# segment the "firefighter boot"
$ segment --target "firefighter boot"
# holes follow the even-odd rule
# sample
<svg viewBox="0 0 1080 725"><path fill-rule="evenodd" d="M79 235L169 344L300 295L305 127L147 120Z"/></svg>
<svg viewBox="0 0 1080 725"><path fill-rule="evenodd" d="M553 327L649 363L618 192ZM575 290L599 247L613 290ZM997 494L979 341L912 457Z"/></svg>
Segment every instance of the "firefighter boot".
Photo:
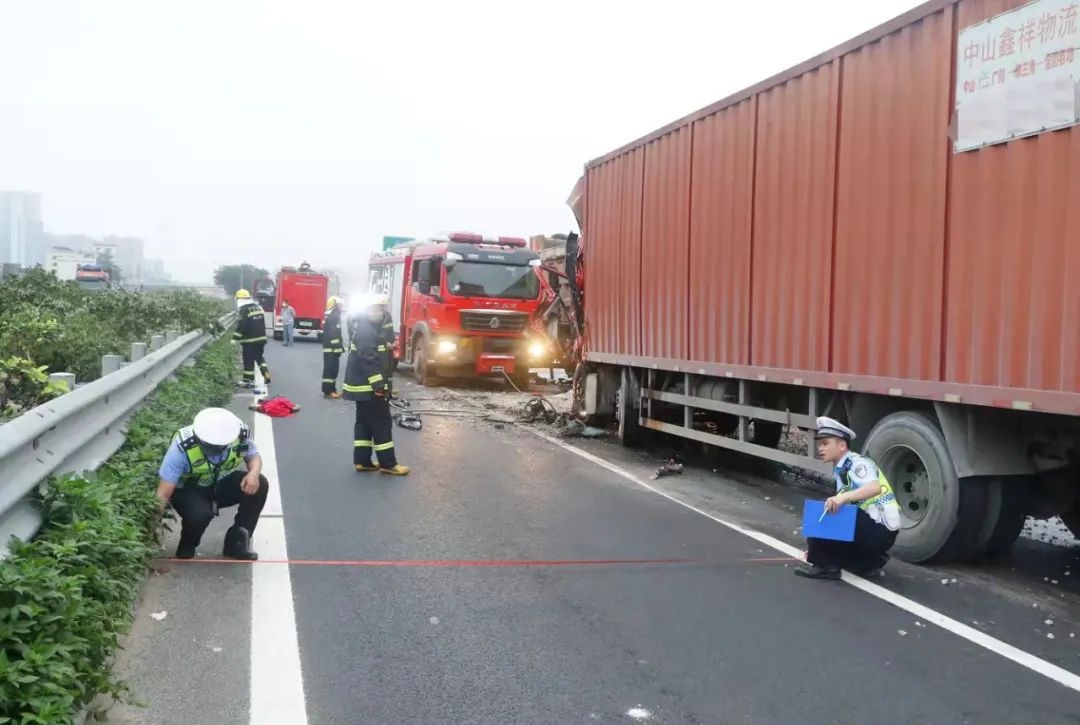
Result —
<svg viewBox="0 0 1080 725"><path fill-rule="evenodd" d="M253 561L258 559L258 554L250 549L250 537L249 533L245 528L237 526L232 526L225 534L223 550L223 556L234 559L240 560Z"/></svg>
<svg viewBox="0 0 1080 725"><path fill-rule="evenodd" d="M379 467L373 465L369 463L370 464L355 464L354 467L357 472L375 472L380 470Z"/></svg>
<svg viewBox="0 0 1080 725"><path fill-rule="evenodd" d="M379 469L383 474L398 476L407 476L410 472L410 468L400 464L396 464L392 467L383 467Z"/></svg>

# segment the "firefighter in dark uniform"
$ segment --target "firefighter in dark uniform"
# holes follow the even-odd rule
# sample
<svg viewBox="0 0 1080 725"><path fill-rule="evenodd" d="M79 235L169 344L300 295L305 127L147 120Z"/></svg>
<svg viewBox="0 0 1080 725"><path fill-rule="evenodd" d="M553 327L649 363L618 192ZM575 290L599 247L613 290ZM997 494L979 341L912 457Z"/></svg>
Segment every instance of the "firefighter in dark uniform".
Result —
<svg viewBox="0 0 1080 725"><path fill-rule="evenodd" d="M383 306L383 312L380 331L380 345L378 350L384 359L383 373L386 381L388 398L393 399L394 346L396 339L393 321L389 311L389 301L386 295L382 294L374 296L374 303Z"/></svg>
<svg viewBox="0 0 1080 725"><path fill-rule="evenodd" d="M411 469L397 462L392 437L392 422L387 384L383 371L384 357L379 351L382 341L382 328L385 305L370 297L359 311L351 326L350 350L343 387L343 398L357 402L354 432L353 464L357 472L380 471L385 474L401 476L407 475Z"/></svg>
<svg viewBox="0 0 1080 725"><path fill-rule="evenodd" d="M342 313L340 299L332 296L327 301L322 335L323 351L323 365L321 387L322 392L325 398L340 398L341 394L337 390L337 378L339 373L341 356L344 352L341 317Z"/></svg>
<svg viewBox="0 0 1080 725"><path fill-rule="evenodd" d="M242 384L247 387L253 386L255 381L255 365L259 365L266 385L271 382L270 368L265 360L264 351L267 343L265 313L261 306L254 301L247 290L239 289L236 294L238 320L232 339L241 345L243 361Z"/></svg>

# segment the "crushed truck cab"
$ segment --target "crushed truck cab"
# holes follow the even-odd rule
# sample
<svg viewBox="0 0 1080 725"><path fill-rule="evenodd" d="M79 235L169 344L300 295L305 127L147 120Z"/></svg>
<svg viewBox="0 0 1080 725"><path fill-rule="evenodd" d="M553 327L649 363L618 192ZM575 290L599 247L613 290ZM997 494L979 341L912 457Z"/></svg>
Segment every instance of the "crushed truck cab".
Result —
<svg viewBox="0 0 1080 725"><path fill-rule="evenodd" d="M525 248L526 240L512 237L484 237L476 234L458 233L446 237L406 243L372 255L369 265L369 290L388 294L397 338L396 357L414 366L418 378L426 384L443 377L509 377L519 388L527 384L530 368L549 366L555 350L535 319L542 297L539 254Z"/></svg>

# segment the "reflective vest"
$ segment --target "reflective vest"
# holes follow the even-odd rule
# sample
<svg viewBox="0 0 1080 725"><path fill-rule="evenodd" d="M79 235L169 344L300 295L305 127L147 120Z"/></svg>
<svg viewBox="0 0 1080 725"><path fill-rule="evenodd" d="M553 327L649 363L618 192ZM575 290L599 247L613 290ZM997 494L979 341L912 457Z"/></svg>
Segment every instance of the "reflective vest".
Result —
<svg viewBox="0 0 1080 725"><path fill-rule="evenodd" d="M232 338L242 344L266 342L265 325L265 313L259 305L253 303L249 303L239 307L237 325Z"/></svg>
<svg viewBox="0 0 1080 725"><path fill-rule="evenodd" d="M849 474L858 457L872 462L878 474L878 481L882 488L882 492L871 498L857 502L857 506L864 511L868 511L872 506L880 504L884 506L890 503L897 506L894 492L885 475L877 463L865 456L849 456L838 472L842 483L840 494L855 490L857 487L850 481Z"/></svg>
<svg viewBox="0 0 1080 725"><path fill-rule="evenodd" d="M219 463L213 464L206 458L192 427L181 428L174 438L186 455L190 466L190 471L182 475L179 482L180 487L191 485L203 487L213 486L223 477L233 472L244 462L248 452L248 429L243 425L238 439L231 444L224 459Z"/></svg>

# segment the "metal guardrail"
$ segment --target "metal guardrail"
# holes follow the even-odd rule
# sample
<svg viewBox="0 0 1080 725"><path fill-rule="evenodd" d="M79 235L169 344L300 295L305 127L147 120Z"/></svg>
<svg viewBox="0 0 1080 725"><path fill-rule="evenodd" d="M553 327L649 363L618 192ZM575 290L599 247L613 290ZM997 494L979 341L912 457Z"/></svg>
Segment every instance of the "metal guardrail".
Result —
<svg viewBox="0 0 1080 725"><path fill-rule="evenodd" d="M119 449L125 441L125 425L145 399L183 363L213 338L209 333L196 331L184 335L113 372L26 412L0 427L0 560L6 557L12 535L26 541L36 534L42 524L41 512L30 502L30 494L52 475L95 470ZM222 325L228 327L231 314L222 318Z"/></svg>

